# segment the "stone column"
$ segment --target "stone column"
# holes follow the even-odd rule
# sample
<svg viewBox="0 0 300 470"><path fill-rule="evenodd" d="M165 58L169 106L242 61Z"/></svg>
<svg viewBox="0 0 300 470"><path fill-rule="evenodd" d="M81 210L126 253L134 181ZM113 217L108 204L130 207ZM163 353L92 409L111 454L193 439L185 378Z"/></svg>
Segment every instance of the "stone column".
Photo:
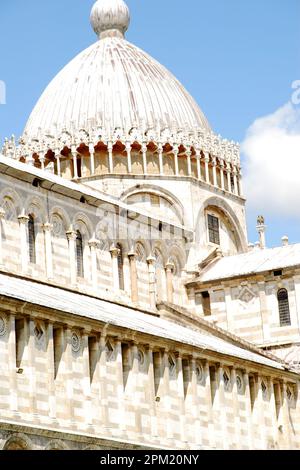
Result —
<svg viewBox="0 0 300 470"><path fill-rule="evenodd" d="M159 172L162 177L164 175L163 162L163 147L160 143L158 146L159 165Z"/></svg>
<svg viewBox="0 0 300 470"><path fill-rule="evenodd" d="M276 405L274 391L274 384L272 378L268 377L268 384L270 391L270 401L269 399L270 404L269 408L270 412L270 416L272 425L272 433L273 439L274 449L276 449L278 444L278 435L279 433L277 419Z"/></svg>
<svg viewBox="0 0 300 470"><path fill-rule="evenodd" d="M216 188L218 186L217 181L217 164L216 157L213 156L212 160L213 166L213 184Z"/></svg>
<svg viewBox="0 0 300 470"><path fill-rule="evenodd" d="M221 183L221 189L224 190L225 190L224 172L224 162L222 159L220 162L220 167Z"/></svg>
<svg viewBox="0 0 300 470"><path fill-rule="evenodd" d="M139 367L138 352L138 348L137 344L133 342L130 346L131 360L131 366L132 368L130 373L131 375L131 384L130 384L132 392L131 395L131 403L135 410L135 425L137 433L142 433L142 413L140 397L138 390L139 386Z"/></svg>
<svg viewBox="0 0 300 470"><path fill-rule="evenodd" d="M61 156L60 153L56 153L55 156L56 161L57 165L57 175L60 176L61 176L61 169L60 160Z"/></svg>
<svg viewBox="0 0 300 470"><path fill-rule="evenodd" d="M53 227L50 223L46 222L42 227L44 232L45 253L46 274L48 279L52 279L53 277L53 262L52 251L51 232Z"/></svg>
<svg viewBox="0 0 300 470"><path fill-rule="evenodd" d="M232 193L231 182L231 173L230 164L227 163L226 169L227 175L227 180L228 192Z"/></svg>
<svg viewBox="0 0 300 470"><path fill-rule="evenodd" d="M271 340L270 339L270 321L272 321L271 314L269 315L267 304L267 300L265 288L266 288L265 283L266 282L258 282L259 292L260 308L262 327L262 340L263 342Z"/></svg>
<svg viewBox="0 0 300 470"><path fill-rule="evenodd" d="M216 372L218 389L216 393L216 397L218 404L218 417L221 431L222 435L223 449L226 450L229 448L228 440L227 427L226 404L225 395L224 374L224 370L222 364L218 364Z"/></svg>
<svg viewBox="0 0 300 470"><path fill-rule="evenodd" d="M89 144L90 162L90 169L91 175L94 175L95 173L95 149L93 143Z"/></svg>
<svg viewBox="0 0 300 470"><path fill-rule="evenodd" d="M292 449L293 443L292 444L291 433L290 425L289 412L289 407L287 393L287 384L285 380L282 383L282 409L283 427L284 425L283 431L285 439L286 444L286 448L287 450Z"/></svg>
<svg viewBox="0 0 300 470"><path fill-rule="evenodd" d="M107 361L106 344L106 338L104 333L102 333L100 338L99 345L99 367L98 372L100 393L101 415L101 422L105 428L107 427L109 422L108 396L107 391L107 369L106 365Z"/></svg>
<svg viewBox="0 0 300 470"><path fill-rule="evenodd" d="M136 258L137 254L134 252L129 252L128 255L130 267L130 271L131 289L131 299L133 303L137 303L138 301L138 286L137 271Z"/></svg>
<svg viewBox="0 0 300 470"><path fill-rule="evenodd" d="M47 344L47 359L48 369L47 373L48 377L48 402L49 416L52 420L56 418L56 407L55 386L54 377L55 373L54 352L53 329L53 324L49 322L46 328Z"/></svg>
<svg viewBox="0 0 300 470"><path fill-rule="evenodd" d="M8 361L9 383L9 388L10 390L9 395L10 411L16 414L18 410L18 390L17 385L16 362L16 342L15 321L15 316L11 314L8 318Z"/></svg>
<svg viewBox="0 0 300 470"><path fill-rule="evenodd" d="M154 374L153 355L153 351L150 345L146 345L146 358L148 365L148 382L149 386L148 393L146 397L148 396L149 409L151 424L151 433L154 437L158 436L158 427L156 411L155 390L155 378Z"/></svg>
<svg viewBox="0 0 300 470"><path fill-rule="evenodd" d="M65 350L63 354L64 363L64 378L66 390L66 403L67 419L71 421L71 426L75 426L75 418L74 420L75 412L74 398L73 379L73 363L74 361L72 351L72 331L68 327L64 332L64 340L66 345Z"/></svg>
<svg viewBox="0 0 300 470"><path fill-rule="evenodd" d="M267 447L266 442L266 434L264 414L264 403L262 387L262 379L257 372L254 376L255 381L256 393L256 398L254 406L254 412L256 424L256 433L259 444L261 449L265 449Z"/></svg>
<svg viewBox="0 0 300 470"><path fill-rule="evenodd" d="M242 198L243 196L243 176L241 170L239 172L238 184L239 188L239 194Z"/></svg>
<svg viewBox="0 0 300 470"><path fill-rule="evenodd" d="M232 309L233 309L232 305L231 292L231 288L229 287L224 287L225 301L226 312L227 326L228 331L229 331L233 333L235 330L235 326L234 317Z"/></svg>
<svg viewBox="0 0 300 470"><path fill-rule="evenodd" d="M164 349L162 351L162 384L161 391L163 406L163 413L164 418L163 420L165 424L166 428L166 436L169 440L173 438L173 429L170 420L170 380L169 356L169 352Z"/></svg>
<svg viewBox="0 0 300 470"><path fill-rule="evenodd" d="M77 161L77 157L78 153L76 149L76 147L72 147L71 151L73 160L74 174L74 179L76 179L78 178Z"/></svg>
<svg viewBox="0 0 300 470"><path fill-rule="evenodd" d="M115 343L116 353L116 374L117 386L118 408L119 421L120 430L125 431L127 426L127 418L124 403L124 392L123 377L122 354L122 348L121 341L117 338Z"/></svg>
<svg viewBox="0 0 300 470"><path fill-rule="evenodd" d="M191 161L191 157L192 153L189 149L189 151L186 151L187 163L188 176L191 176L192 174Z"/></svg>
<svg viewBox="0 0 300 470"><path fill-rule="evenodd" d="M109 173L113 173L113 146L112 142L108 142L107 148L108 150L108 165ZM127 150L127 147L126 148Z"/></svg>
<svg viewBox="0 0 300 470"><path fill-rule="evenodd" d="M5 211L1 208L0 209L0 267L4 266L3 265L3 245L2 241L3 235L2 230L2 226L5 215Z"/></svg>
<svg viewBox="0 0 300 470"><path fill-rule="evenodd" d="M147 258L149 277L149 290L150 304L151 308L156 309L156 278L155 263L156 259L151 256Z"/></svg>
<svg viewBox="0 0 300 470"><path fill-rule="evenodd" d="M243 440L241 439L242 433L240 415L240 408L238 391L237 386L237 382L236 371L234 367L231 370L232 395L232 403L234 418L234 423L235 435L234 442L236 445L236 449L240 451Z"/></svg>
<svg viewBox="0 0 300 470"><path fill-rule="evenodd" d="M27 226L29 218L25 213L22 213L18 218L20 229L20 237L21 259L21 269L23 273L26 273L28 269L29 255L28 251L27 234Z"/></svg>
<svg viewBox="0 0 300 470"><path fill-rule="evenodd" d="M214 413L212 397L212 393L209 366L209 362L206 360L203 366L204 371L205 389L205 405L207 414L208 432L207 440L209 441L209 445L212 449L216 447L216 438L215 427L217 430L217 426L215 426L214 417Z"/></svg>
<svg viewBox="0 0 300 470"><path fill-rule="evenodd" d="M197 171L197 178L200 182L202 178L201 177L201 153L199 149L197 149L196 152Z"/></svg>
<svg viewBox="0 0 300 470"><path fill-rule="evenodd" d="M83 393L84 399L83 403L85 422L87 425L91 425L93 420L92 409L91 385L90 367L89 356L89 342L88 335L85 331L82 335L82 350L83 372L83 381L82 379L83 387Z"/></svg>
<svg viewBox="0 0 300 470"><path fill-rule="evenodd" d="M173 276L174 264L170 262L168 264L167 262L165 269L166 269L166 273L167 293L167 299L169 303L173 303L173 295L174 291L173 284Z"/></svg>
<svg viewBox="0 0 300 470"><path fill-rule="evenodd" d="M243 378L245 390L245 413L247 425L245 426L248 430L248 448L249 450L253 450L254 448L253 423L252 413L251 400L250 389L249 378L249 374L248 370L243 370Z"/></svg>
<svg viewBox="0 0 300 470"><path fill-rule="evenodd" d="M179 171L178 154L179 152L178 145L174 145L173 150L174 159L175 171L175 176L179 176Z"/></svg>
<svg viewBox="0 0 300 470"><path fill-rule="evenodd" d="M190 408L190 412L192 420L190 437L192 437L192 441L197 445L197 449L202 443L202 429L200 420L200 416L199 401L202 399L198 396L197 385L197 380L196 361L194 357L189 357L189 380L188 393L186 399L186 404L189 397Z"/></svg>
<svg viewBox="0 0 300 470"><path fill-rule="evenodd" d="M208 152L205 152L205 160L204 158L205 166L205 180L207 184L210 184L209 169L209 165L210 157Z"/></svg>
<svg viewBox="0 0 300 470"><path fill-rule="evenodd" d="M29 383L29 393L30 409L30 413L34 415L34 420L38 419L37 410L37 394L36 377L35 354L35 321L31 319L25 319L24 326L26 325L28 330L28 346L27 344L28 350L28 367L27 367L29 378L30 376Z"/></svg>
<svg viewBox="0 0 300 470"><path fill-rule="evenodd" d="M69 246L69 255L70 275L70 280L72 286L76 285L77 281L76 255L75 244L77 236L77 234L71 227L69 231L66 234L68 240Z"/></svg>
<svg viewBox="0 0 300 470"><path fill-rule="evenodd" d="M112 272L113 288L116 294L119 291L120 287L119 277L118 266L118 259L119 249L113 245L110 250L111 255L112 259Z"/></svg>
<svg viewBox="0 0 300 470"><path fill-rule="evenodd" d="M144 142L144 144L142 144L142 150L143 166L143 171L144 175L147 175L147 146Z"/></svg>
<svg viewBox="0 0 300 470"><path fill-rule="evenodd" d="M234 180L234 194L238 196L239 195L238 190L237 176L237 172L235 167L233 174Z"/></svg>
<svg viewBox="0 0 300 470"><path fill-rule="evenodd" d="M186 424L185 401L185 397L184 382L183 375L182 358L179 352L175 354L176 359L177 381L178 398L179 404L178 410L180 414L179 417L180 425L180 429L181 439L183 443L188 441L186 434L187 429Z"/></svg>
<svg viewBox="0 0 300 470"><path fill-rule="evenodd" d="M128 170L128 174L131 174L132 172L132 168L131 151L131 145L128 141L126 144L127 160Z"/></svg>
<svg viewBox="0 0 300 470"><path fill-rule="evenodd" d="M97 277L97 249L99 245L99 241L93 238L89 241L89 245L91 252L91 278L92 284L94 291L97 291L98 280Z"/></svg>

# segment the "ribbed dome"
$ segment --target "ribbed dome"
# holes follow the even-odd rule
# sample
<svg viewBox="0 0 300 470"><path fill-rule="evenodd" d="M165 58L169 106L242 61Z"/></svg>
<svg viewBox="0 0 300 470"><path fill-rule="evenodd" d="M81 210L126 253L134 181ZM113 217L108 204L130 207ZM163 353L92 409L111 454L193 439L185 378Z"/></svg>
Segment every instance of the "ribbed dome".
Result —
<svg viewBox="0 0 300 470"><path fill-rule="evenodd" d="M100 126L108 132L117 128L129 129L133 127L145 130L155 127L175 129L190 132L201 129L210 130L208 122L196 103L186 90L172 74L147 54L124 39L121 35L109 34L74 58L53 80L42 95L34 109L25 128L24 137L27 141L48 134L56 136L66 130L73 133L94 126ZM102 17L98 17L99 25Z"/></svg>

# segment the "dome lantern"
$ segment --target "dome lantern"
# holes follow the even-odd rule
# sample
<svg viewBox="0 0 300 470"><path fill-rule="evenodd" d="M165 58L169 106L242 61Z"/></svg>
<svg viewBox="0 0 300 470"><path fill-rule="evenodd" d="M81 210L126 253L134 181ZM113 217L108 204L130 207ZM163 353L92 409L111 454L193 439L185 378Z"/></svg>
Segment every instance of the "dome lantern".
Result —
<svg viewBox="0 0 300 470"><path fill-rule="evenodd" d="M99 39L116 36L117 37L123 38L130 24L130 15L129 8L123 0L97 0L92 9L90 18L91 24L95 32L99 37Z"/></svg>

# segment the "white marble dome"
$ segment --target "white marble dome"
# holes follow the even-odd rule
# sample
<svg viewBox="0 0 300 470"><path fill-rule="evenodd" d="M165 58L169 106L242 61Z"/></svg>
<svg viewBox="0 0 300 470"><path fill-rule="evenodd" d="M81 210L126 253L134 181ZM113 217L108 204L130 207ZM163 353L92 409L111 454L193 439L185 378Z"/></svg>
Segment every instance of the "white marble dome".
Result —
<svg viewBox="0 0 300 470"><path fill-rule="evenodd" d="M192 132L201 129L211 131L207 120L195 101L175 77L164 67L142 50L125 40L124 33L129 23L129 11L123 0L98 0L92 9L91 20L94 28L101 39L73 59L53 80L46 89L33 110L25 128L23 136L26 142L47 135L57 136L66 131L73 133L87 128L98 126L109 132L116 128L129 129L135 127L142 131L158 127L162 129L166 128Z"/></svg>

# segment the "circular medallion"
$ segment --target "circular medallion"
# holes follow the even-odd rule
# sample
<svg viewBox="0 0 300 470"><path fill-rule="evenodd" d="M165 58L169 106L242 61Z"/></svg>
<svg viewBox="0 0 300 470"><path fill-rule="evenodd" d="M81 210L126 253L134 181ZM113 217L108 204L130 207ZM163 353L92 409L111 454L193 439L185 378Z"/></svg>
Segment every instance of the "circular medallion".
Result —
<svg viewBox="0 0 300 470"><path fill-rule="evenodd" d="M72 345L72 349L75 353L79 352L81 346L81 342L80 337L77 332L73 332L72 335L71 341Z"/></svg>

